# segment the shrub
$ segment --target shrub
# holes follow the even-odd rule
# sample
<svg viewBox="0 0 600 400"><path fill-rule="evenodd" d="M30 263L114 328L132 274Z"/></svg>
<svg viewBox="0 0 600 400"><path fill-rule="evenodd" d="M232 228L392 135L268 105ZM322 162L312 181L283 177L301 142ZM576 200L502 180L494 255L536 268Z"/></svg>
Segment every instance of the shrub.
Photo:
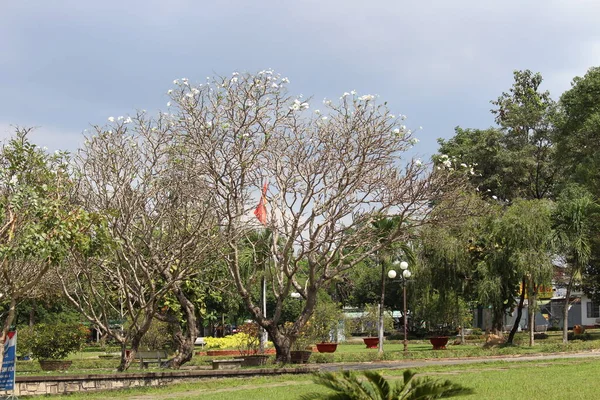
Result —
<svg viewBox="0 0 600 400"><path fill-rule="evenodd" d="M337 331L339 323L343 318L343 313L339 304L321 299L317 304L308 324L308 335L313 343L317 343L337 341Z"/></svg>
<svg viewBox="0 0 600 400"><path fill-rule="evenodd" d="M366 305L362 316L348 321L351 332L366 334L369 336L377 336L378 332L377 329L379 318L379 309L377 304L372 304L370 305ZM393 328L393 319L390 314L386 312L384 315L384 331L391 331Z"/></svg>
<svg viewBox="0 0 600 400"><path fill-rule="evenodd" d="M154 319L149 329L142 338L140 346L141 349L152 350L164 349L169 350L174 350L176 347L173 334L173 327L168 323Z"/></svg>
<svg viewBox="0 0 600 400"><path fill-rule="evenodd" d="M33 357L41 360L64 359L71 353L80 350L85 343L86 339L89 334L89 330L80 324L65 323L51 325L41 324L34 326L31 334L33 338L29 337L29 349Z"/></svg>
<svg viewBox="0 0 600 400"><path fill-rule="evenodd" d="M205 339L205 348L210 349L234 349L247 348L249 342L254 340L247 334L243 332L238 332L238 333L221 338L207 337ZM272 342L267 342L266 347L272 346Z"/></svg>

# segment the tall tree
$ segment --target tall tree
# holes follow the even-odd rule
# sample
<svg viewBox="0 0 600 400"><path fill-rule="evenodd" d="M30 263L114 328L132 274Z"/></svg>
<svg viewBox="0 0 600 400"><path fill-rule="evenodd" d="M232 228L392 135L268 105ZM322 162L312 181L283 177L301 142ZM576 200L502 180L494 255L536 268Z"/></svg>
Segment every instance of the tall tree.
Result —
<svg viewBox="0 0 600 400"><path fill-rule="evenodd" d="M517 200L505 212L497 225L496 238L497 248L496 252L502 263L508 268L512 268L518 276L522 276L521 293L521 300L519 304L517 317L509 338L510 343L517 329L523 305L524 293L527 293L528 307L528 324L530 336L530 346L534 346L535 317L537 293L540 286L550 284L553 269L552 258L552 236L551 203L546 200Z"/></svg>
<svg viewBox="0 0 600 400"><path fill-rule="evenodd" d="M431 227L421 230L419 237L420 266L415 276L419 288L415 291L422 314L428 317L437 317L437 323L447 323L452 322L452 327L463 327L465 323L463 305L467 302L477 299L475 288L473 284L476 263L470 253L469 249L477 232L479 223L489 211L490 205L480 199L471 193L464 195L470 199L467 203L472 204L472 209L465 214L465 218L454 224L441 227ZM431 313L432 307L440 312ZM461 341L464 337L461 329Z"/></svg>
<svg viewBox="0 0 600 400"><path fill-rule="evenodd" d="M431 202L453 194L455 181L452 171L432 171L419 163L408 161L403 167L399 160L415 142L410 131L371 95L344 94L338 103L326 101L322 110L309 111L309 101L287 95L287 79L268 71L262 71L255 75L243 74L217 78L205 84L193 86L186 80L177 81L171 95L175 107L173 121L176 130L184 139L190 157L197 159L198 173L208 177L207 186L215 198L214 209L221 222L219 233L225 245L223 255L240 296L254 319L268 331L280 361L288 361L290 348L314 310L318 290L328 284L337 276L391 243L406 240L408 227L435 222L427 218ZM241 263L241 248L248 233L254 230L252 213L258 202L256 197L266 182L267 188L261 207L266 204L266 214L259 212L260 220L273 232L268 275L272 281L268 285L276 303L268 318L251 295L255 281L246 279ZM283 304L293 290L305 300L302 312L289 329L280 323ZM367 248L366 243L376 243L369 223L385 216L398 216L398 226L376 245Z"/></svg>
<svg viewBox="0 0 600 400"><path fill-rule="evenodd" d="M496 115L496 122L504 133L503 143L510 156L510 174L513 180L513 194L511 198L518 197L532 199L539 199L551 197L554 193L554 187L557 177L558 164L554 162L555 144L555 127L559 117L556 103L552 99L548 91L540 92L540 86L543 80L542 75L528 70L514 72L514 83L509 92L505 92L496 100L491 103L497 107L491 111Z"/></svg>
<svg viewBox="0 0 600 400"><path fill-rule="evenodd" d="M50 155L41 148L30 142L27 136L29 129L18 129L13 137L0 149L0 299L6 306L7 312L2 315L2 331L0 336L1 342L14 321L16 304L21 300L39 296L47 282L48 273L52 267L61 264L73 248L86 253L93 245L94 237L93 232L98 220L72 201L70 194L71 182L68 172L68 159L66 153L60 152ZM4 350L0 345L0 359Z"/></svg>
<svg viewBox="0 0 600 400"><path fill-rule="evenodd" d="M529 200L555 198L562 165L556 162L556 152L557 128L561 123L562 114L548 92L540 89L543 80L541 74L525 70L514 72L514 82L511 88L491 103L496 107L491 112L496 115L498 127L485 130L465 130L457 128L455 137L446 141L440 140L440 155L436 157L440 163L458 162L469 163L475 167L470 177L471 181L483 195L489 199L508 205L518 198ZM492 241L481 261L480 277L485 279L481 282L485 287L496 281L498 290L506 290L516 287L512 282L506 287L506 276L514 276L515 266L511 261L513 247L504 249L510 252L497 252L491 236ZM499 323L501 304L495 302L498 306L495 319ZM523 285L531 280L526 276L521 276ZM524 292L519 305L519 316L523 305ZM517 330L516 321L512 331ZM506 217L511 216L508 209ZM503 294L496 299L505 298Z"/></svg>
<svg viewBox="0 0 600 400"><path fill-rule="evenodd" d="M212 265L216 236L214 215L211 210L213 197L202 176L194 172L196 166L187 164L194 160L181 156L182 147L174 138L170 120L163 115L154 120L141 112L134 118L118 118L107 127L97 126L94 136L88 137L76 160L78 192L79 200L88 208L103 215L113 241L112 249L101 257L90 259L73 256L74 270L62 275L65 293L92 324L118 341L122 346L121 371L127 369L139 347L141 339L150 326L166 296L172 293L179 303L179 309L186 321L186 335L179 338L180 352L170 363L174 368L191 359L197 328L194 304L187 298L182 286L183 281L195 276L197 281L204 277L200 272ZM118 298L126 319L125 330L117 329L109 322ZM125 351L128 345L132 351Z"/></svg>
<svg viewBox="0 0 600 400"><path fill-rule="evenodd" d="M597 218L598 206L591 194L583 188L575 185L569 185L561 194L557 202L557 206L553 216L556 239L560 253L565 256L566 266L565 275L567 279L565 299L563 310L563 344L568 342L568 313L571 293L574 286L580 279L591 257L591 248L593 236L598 234L595 228L598 222Z"/></svg>
<svg viewBox="0 0 600 400"><path fill-rule="evenodd" d="M574 77L572 84L572 88L561 95L560 102L564 114L558 139L559 156L557 163L565 166L567 170L566 179L582 184L596 197L600 196L600 137L600 67L594 67L589 69L584 77Z"/></svg>

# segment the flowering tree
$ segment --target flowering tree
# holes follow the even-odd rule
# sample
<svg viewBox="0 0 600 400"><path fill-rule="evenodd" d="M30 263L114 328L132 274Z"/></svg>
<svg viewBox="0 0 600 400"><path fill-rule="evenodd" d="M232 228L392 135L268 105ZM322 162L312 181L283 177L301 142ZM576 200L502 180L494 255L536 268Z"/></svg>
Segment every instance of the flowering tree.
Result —
<svg viewBox="0 0 600 400"><path fill-rule="evenodd" d="M168 295L174 297L185 321L186 333L177 337L180 352L170 363L175 368L191 358L197 330L194 304L186 297L183 285L196 274L210 257L209 244L214 242L212 229L215 225L211 211L212 196L201 176L191 173L196 169L179 155L181 149L172 135L171 122L163 115L156 119L149 119L142 111L134 118L109 118L111 125L107 127L96 127L95 135L89 137L76 160L79 197L86 207L105 216L113 245L102 257L86 258L73 255L73 270L62 276L65 293L91 323L117 340L122 345L122 357L119 370L126 370L133 359L142 339ZM126 321L123 331L109 321L118 315ZM132 351L124 352L128 344Z"/></svg>
<svg viewBox="0 0 600 400"><path fill-rule="evenodd" d="M6 312L1 314L2 325L1 342L4 338L14 319L16 305L21 300L38 296L48 285L47 273L52 267L61 264L71 249L77 249L84 252L90 249L94 241L91 234L97 221L94 217L72 202L70 195L71 183L67 171L68 160L65 153L58 152L51 155L29 141L27 137L29 129L18 129L15 135L0 151L0 305L6 308ZM0 346L0 360L4 347Z"/></svg>
<svg viewBox="0 0 600 400"><path fill-rule="evenodd" d="M460 183L452 178L454 174L446 169L432 170L415 160L401 161L402 154L416 143L413 133L403 125L404 116L396 117L372 95L345 93L338 102L324 101L323 110L311 109L310 100L289 96L286 87L289 80L268 70L255 75L234 73L232 77L220 77L199 85L193 85L185 79L175 81L176 88L170 91L174 129L187 150L187 156L195 167L194 173L203 177L214 199L213 208L220 222L218 233L224 245L221 251L239 295L257 323L267 330L281 361L288 361L290 348L314 310L318 290L340 274L391 243L408 239L408 228L438 221L427 218L432 202L451 196ZM260 222L272 231L269 260L265 265L249 265L241 255L246 237L259 228ZM281 322L283 303L294 291L304 300L302 313L294 323L286 327ZM265 314L260 307L255 286L265 275L276 305ZM398 220L397 227L387 232L384 238L376 237L370 223L385 216L395 216ZM264 188L264 197L256 209L257 195Z"/></svg>

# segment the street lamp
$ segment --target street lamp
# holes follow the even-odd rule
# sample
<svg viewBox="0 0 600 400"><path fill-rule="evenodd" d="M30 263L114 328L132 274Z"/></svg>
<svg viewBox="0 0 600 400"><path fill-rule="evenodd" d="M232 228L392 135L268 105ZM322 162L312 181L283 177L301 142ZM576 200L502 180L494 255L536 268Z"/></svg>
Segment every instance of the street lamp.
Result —
<svg viewBox="0 0 600 400"><path fill-rule="evenodd" d="M402 271L403 295L403 310L404 332L404 339L403 344L405 354L407 351L408 346L407 335L407 306L406 287L406 283L407 279L411 277L412 273L408 269L408 264L405 260L401 262L397 260L393 264L399 267ZM388 271L388 277L393 280L397 275L396 271L392 269L393 270Z"/></svg>

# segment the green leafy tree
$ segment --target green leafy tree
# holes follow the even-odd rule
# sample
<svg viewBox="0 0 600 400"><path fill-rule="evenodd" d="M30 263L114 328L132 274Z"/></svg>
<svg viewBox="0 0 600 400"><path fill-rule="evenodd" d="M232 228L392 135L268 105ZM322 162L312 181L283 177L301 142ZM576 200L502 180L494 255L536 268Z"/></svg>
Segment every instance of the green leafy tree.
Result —
<svg viewBox="0 0 600 400"><path fill-rule="evenodd" d="M364 380L360 379L357 374L351 371L343 371L339 373L323 372L315 373L314 382L331 390L329 393L310 393L301 397L304 400L418 400L426 400L459 396L475 393L472 389L453 383L449 380L432 379L431 377L415 377L416 373L410 370L406 370L403 375L403 379L394 383L387 381L380 373L373 371L363 371Z"/></svg>
<svg viewBox="0 0 600 400"><path fill-rule="evenodd" d="M570 185L560 194L556 208L553 214L555 238L560 254L564 255L566 263L565 275L567 280L565 299L563 310L563 342L568 343L568 312L571 293L574 285L580 281L583 273L591 258L592 252L592 242L594 235L597 235L598 217L598 205L591 194L582 187L575 185Z"/></svg>
<svg viewBox="0 0 600 400"><path fill-rule="evenodd" d="M2 340L13 323L17 303L24 299L37 297L51 284L56 284L49 271L62 263L72 250L91 252L100 236L92 234L99 223L96 216L87 212L72 201L71 195L72 183L69 175L67 153L59 152L51 155L28 140L29 129L18 129L16 133L0 151L0 301L4 302L7 312L2 315L2 331L0 337ZM0 347L0 359L3 351Z"/></svg>
<svg viewBox="0 0 600 400"><path fill-rule="evenodd" d="M594 67L589 69L583 77L574 77L571 89L563 93L560 99L560 104L564 114L560 127L560 133L558 140L559 157L557 163L565 166L566 170L564 180L574 181L587 187L590 192L597 198L600 194L600 154L599 150L600 132L600 67Z"/></svg>
<svg viewBox="0 0 600 400"><path fill-rule="evenodd" d="M496 121L505 135L502 141L511 158L506 165L510 168L504 172L513 180L511 186L512 195L510 199L518 197L532 199L540 199L552 196L557 179L558 165L555 161L556 144L555 146L556 125L560 117L556 103L552 99L548 91L541 92L540 87L543 80L542 75L528 70L514 71L514 83L508 92L504 92L497 100L491 103L497 107L491 111L496 115Z"/></svg>
<svg viewBox="0 0 600 400"><path fill-rule="evenodd" d="M458 163L464 163L473 166L473 173L470 178L474 186L488 197L511 200L517 198L539 199L553 197L559 176L559 164L555 162L556 142L556 126L560 124L561 116L557 106L550 96L549 92L540 90L542 79L541 74L525 70L514 72L514 82L511 88L492 103L496 107L492 111L496 116L498 127L484 130L456 128L455 136L448 140L438 140L440 145L439 153Z"/></svg>
<svg viewBox="0 0 600 400"><path fill-rule="evenodd" d="M528 70L514 72L514 82L511 88L492 102L498 127L485 130L457 129L455 137L446 141L440 140L440 156L436 157L438 163L467 163L473 166L473 173L470 177L471 183L489 200L510 206L515 199L545 199L555 197L562 167L556 160L558 127L562 124L562 113L547 91L541 91L542 75ZM511 308L518 284L514 279L523 271L529 277L537 274L535 270L524 271L524 263L520 262L527 252L525 248L515 242L521 240L524 245L534 238L521 235L510 243L499 244L508 240L501 231L509 228L502 220L511 217L510 207L505 211L498 210L502 217L491 219L486 232L479 237L478 246L482 251L470 252L479 257L476 278L480 299L492 305L495 329L500 329L504 310ZM533 294L539 282L521 275L523 286L528 282ZM520 302L519 312L524 302L524 292ZM519 206L529 210L523 202ZM513 331L518 327L516 321Z"/></svg>
<svg viewBox="0 0 600 400"><path fill-rule="evenodd" d="M527 292L528 304L528 322L530 337L530 345L534 344L536 298L539 287L543 285L549 286L552 276L553 269L552 258L553 253L552 238L552 203L546 200L532 200L516 200L503 214L496 227L495 238L497 246L494 256L507 268L513 269L517 275L521 276L521 296L518 308L518 315L509 337L510 343L517 329L522 311L525 294Z"/></svg>
<svg viewBox="0 0 600 400"><path fill-rule="evenodd" d="M474 300L474 288L471 284L474 272L474 263L468 251L469 245L473 237L474 215L453 226L425 229L421 232L419 243L419 267L415 274L415 283L418 287L413 292L417 299L413 299L412 303L416 304L416 315L421 315L428 323L429 329L437 329L440 325L445 330L464 326L466 322L464 318L464 307L465 301Z"/></svg>

